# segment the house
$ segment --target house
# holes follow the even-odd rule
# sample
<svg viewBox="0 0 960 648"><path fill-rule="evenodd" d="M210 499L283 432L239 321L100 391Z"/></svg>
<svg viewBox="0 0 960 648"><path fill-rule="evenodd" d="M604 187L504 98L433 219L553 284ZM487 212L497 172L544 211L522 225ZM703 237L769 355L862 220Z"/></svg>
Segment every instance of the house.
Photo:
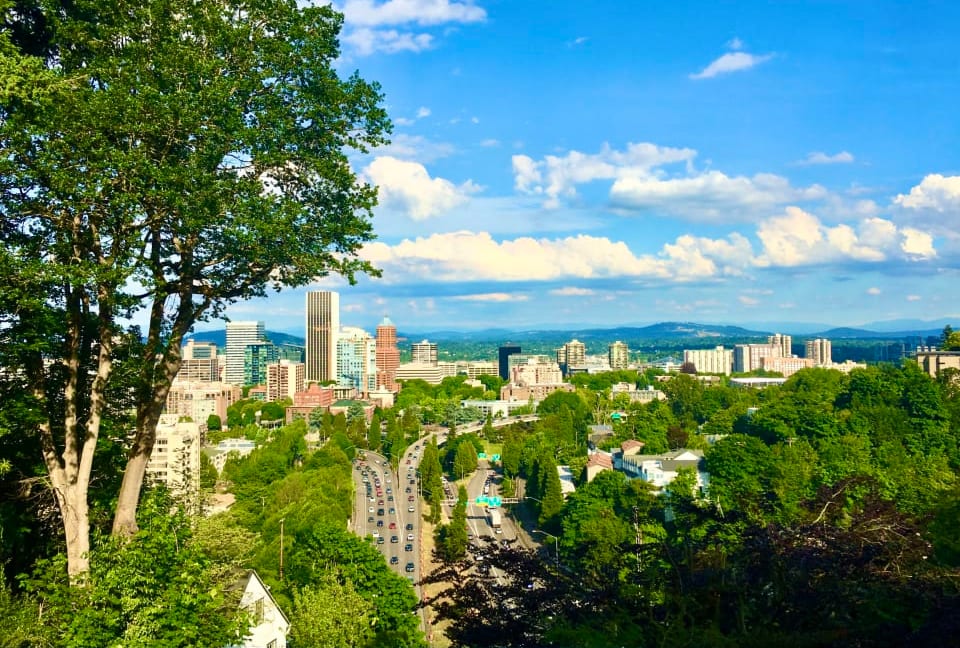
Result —
<svg viewBox="0 0 960 648"><path fill-rule="evenodd" d="M621 443L621 452L623 456L635 455L639 453L645 445L645 442L633 439L629 439Z"/></svg>
<svg viewBox="0 0 960 648"><path fill-rule="evenodd" d="M243 642L230 648L286 648L290 622L270 593L269 589L254 570L249 570L237 585L243 589L239 605L251 615L251 625Z"/></svg>
<svg viewBox="0 0 960 648"><path fill-rule="evenodd" d="M565 500L576 491L573 474L569 466L563 465L557 466L557 470L560 481L562 497Z"/></svg>
<svg viewBox="0 0 960 648"><path fill-rule="evenodd" d="M675 451L659 455L632 455L622 456L620 460L621 469L630 479L641 479L648 482L661 491L675 479L681 469L687 468L695 471L697 488L701 494L706 492L709 482L709 476L705 468L705 461L702 450L679 449Z"/></svg>
<svg viewBox="0 0 960 648"><path fill-rule="evenodd" d="M586 467L586 481L591 482L599 472L606 470L613 470L613 461L611 455L605 452L597 451L589 455Z"/></svg>
<svg viewBox="0 0 960 648"><path fill-rule="evenodd" d="M601 443L613 437L614 433L613 427L610 425L588 425L588 446L595 448Z"/></svg>

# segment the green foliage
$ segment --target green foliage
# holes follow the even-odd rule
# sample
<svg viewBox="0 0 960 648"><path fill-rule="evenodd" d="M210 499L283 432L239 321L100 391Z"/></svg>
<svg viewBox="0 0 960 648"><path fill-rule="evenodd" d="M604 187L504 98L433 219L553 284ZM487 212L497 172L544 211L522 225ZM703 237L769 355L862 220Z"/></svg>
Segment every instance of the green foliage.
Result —
<svg viewBox="0 0 960 648"><path fill-rule="evenodd" d="M438 527L437 536L438 551L442 559L447 562L454 562L465 557L468 543L467 532L467 520L466 511L468 500L466 489L462 484L458 490L458 498L451 515L451 520L449 524Z"/></svg>
<svg viewBox="0 0 960 648"><path fill-rule="evenodd" d="M351 582L338 576L337 572L328 572L322 575L318 583L294 590L291 616L290 645L295 648L299 646L315 648L364 648L372 645L376 623L376 609L374 603L356 592Z"/></svg>
<svg viewBox="0 0 960 648"><path fill-rule="evenodd" d="M218 476L217 470L208 456L205 452L200 452L200 477L199 484L201 489L205 491L210 491L215 487Z"/></svg>

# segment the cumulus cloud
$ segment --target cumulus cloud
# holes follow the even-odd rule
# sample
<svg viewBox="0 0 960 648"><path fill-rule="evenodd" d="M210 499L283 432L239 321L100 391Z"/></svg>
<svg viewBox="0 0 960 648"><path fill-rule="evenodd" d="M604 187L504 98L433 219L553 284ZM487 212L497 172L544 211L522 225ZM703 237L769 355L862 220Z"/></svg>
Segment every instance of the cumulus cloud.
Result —
<svg viewBox="0 0 960 648"><path fill-rule="evenodd" d="M920 184L912 188L908 194L900 194L894 199L894 203L904 208L916 210L932 210L939 213L960 211L960 176L944 176L940 174L931 174L924 177Z"/></svg>
<svg viewBox="0 0 960 648"><path fill-rule="evenodd" d="M427 117L431 115L431 110L426 107L421 107L417 110L416 117L417 119L421 119Z"/></svg>
<svg viewBox="0 0 960 648"><path fill-rule="evenodd" d="M721 75L749 69L758 65L772 58L774 54L754 55L741 51L727 52L713 61L700 72L689 75L689 78L696 80L712 78Z"/></svg>
<svg viewBox="0 0 960 648"><path fill-rule="evenodd" d="M384 3L373 0L347 0L339 7L344 15L346 22L354 25L371 27L384 25L417 24L423 26L450 23L468 23L483 22L486 18L486 11L469 0L462 2L452 2L448 0L388 0Z"/></svg>
<svg viewBox="0 0 960 648"><path fill-rule="evenodd" d="M343 41L349 45L354 53L361 56L368 56L378 52L390 54L407 51L416 53L432 48L434 38L431 34L400 31L393 29L373 29L366 27L351 30L342 37Z"/></svg>
<svg viewBox="0 0 960 648"><path fill-rule="evenodd" d="M860 222L856 228L846 224L826 226L815 216L797 207L788 207L783 215L768 219L761 223L756 233L764 248L754 264L761 267L791 267L825 263L848 262L878 262L890 260L927 260L936 257L930 234L910 228L898 228L892 222L877 218L869 218Z"/></svg>
<svg viewBox="0 0 960 648"><path fill-rule="evenodd" d="M413 220L423 220L444 213L465 202L471 194L478 192L482 188L468 180L459 186L443 178L431 178L425 167L417 162L406 161L390 156L382 156L374 159L363 171L364 177L378 186L380 198L384 205L404 209Z"/></svg>
<svg viewBox="0 0 960 648"><path fill-rule="evenodd" d="M818 165L841 164L848 164L854 162L855 158L852 154L846 151L842 151L833 155L822 152L811 152L802 160L797 164L806 165Z"/></svg>
<svg viewBox="0 0 960 648"><path fill-rule="evenodd" d="M570 286L550 290L549 294L556 296L568 296L572 297L587 296L591 296L596 294L595 290Z"/></svg>
<svg viewBox="0 0 960 648"><path fill-rule="evenodd" d="M692 162L696 155L696 151L688 148L661 147L650 143L628 143L625 150L618 151L605 144L597 154L588 154L573 150L562 156L548 155L538 161L526 155L514 155L512 159L515 186L518 191L544 196L546 205L552 207L558 206L561 197L569 198L575 196L577 185L600 180L612 180L626 176L647 175L656 167L679 162Z"/></svg>
<svg viewBox="0 0 960 648"><path fill-rule="evenodd" d="M513 294L500 292L494 293L487 293L453 296L452 299L460 301L495 302L506 302L527 301L530 296L522 294Z"/></svg>
<svg viewBox="0 0 960 648"><path fill-rule="evenodd" d="M710 171L690 177L665 179L651 175L622 177L614 182L610 191L611 202L618 207L641 210L654 210L698 221L720 221L725 222L751 220L777 206L792 202L802 202L824 198L828 192L821 186L815 184L805 188L792 186L786 178L772 174L757 174L752 177L740 176L731 177L719 171Z"/></svg>

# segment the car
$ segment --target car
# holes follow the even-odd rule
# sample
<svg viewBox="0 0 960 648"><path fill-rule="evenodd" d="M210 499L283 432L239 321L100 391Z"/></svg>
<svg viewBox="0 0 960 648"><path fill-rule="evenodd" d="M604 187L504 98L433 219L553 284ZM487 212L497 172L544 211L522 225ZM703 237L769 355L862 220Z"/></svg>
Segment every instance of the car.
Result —
<svg viewBox="0 0 960 648"><path fill-rule="evenodd" d="M368 512L370 513L374 513L374 506L373 508L372 506L368 508Z"/></svg>
<svg viewBox="0 0 960 648"><path fill-rule="evenodd" d="M398 543L399 541L399 540L398 536L394 535L392 535L391 538L391 543Z"/></svg>
<svg viewBox="0 0 960 648"><path fill-rule="evenodd" d="M416 483L415 479L410 479L408 483L412 485Z"/></svg>
<svg viewBox="0 0 960 648"><path fill-rule="evenodd" d="M374 501L376 500L372 497L370 497L368 498L370 503L376 502Z"/></svg>
<svg viewBox="0 0 960 648"><path fill-rule="evenodd" d="M409 533L406 539L409 541L413 541L414 539L414 535L411 533Z"/></svg>
<svg viewBox="0 0 960 648"><path fill-rule="evenodd" d="M396 513L396 509L393 507L392 506L389 510L389 514L391 514L392 515Z"/></svg>
<svg viewBox="0 0 960 648"><path fill-rule="evenodd" d="M415 507L411 505L411 506L408 507L408 512L413 513L415 512Z"/></svg>
<svg viewBox="0 0 960 648"><path fill-rule="evenodd" d="M412 523L407 523L405 528L406 528L407 531L412 531L413 529L414 528Z"/></svg>
<svg viewBox="0 0 960 648"><path fill-rule="evenodd" d="M390 559L390 563L391 565L395 565L399 563L399 559L398 556L392 556Z"/></svg>
<svg viewBox="0 0 960 648"><path fill-rule="evenodd" d="M392 488L388 487L386 490L386 492L388 495L392 494Z"/></svg>
<svg viewBox="0 0 960 648"><path fill-rule="evenodd" d="M412 492L412 488L409 486L405 488L405 492L409 494L410 493Z"/></svg>
<svg viewBox="0 0 960 648"><path fill-rule="evenodd" d="M367 483L369 483L369 478L365 476L364 476L362 480L362 482Z"/></svg>
<svg viewBox="0 0 960 648"><path fill-rule="evenodd" d="M391 495L387 497L387 501L390 502L394 502L394 497Z"/></svg>
<svg viewBox="0 0 960 648"><path fill-rule="evenodd" d="M389 528L392 529L396 529L397 527L396 522L391 521L389 524Z"/></svg>
<svg viewBox="0 0 960 648"><path fill-rule="evenodd" d="M405 571L408 572L414 572L415 570L415 564L412 562L408 562L405 567Z"/></svg>
<svg viewBox="0 0 960 648"><path fill-rule="evenodd" d="M382 520L377 520L377 525L378 527L382 527L383 525L383 520L381 519Z"/></svg>
<svg viewBox="0 0 960 648"><path fill-rule="evenodd" d="M413 544L408 543L408 544L405 545L404 550L407 552L412 552L413 550Z"/></svg>
<svg viewBox="0 0 960 648"><path fill-rule="evenodd" d="M412 494L408 496L408 502L414 502L415 500L414 494L413 496Z"/></svg>
<svg viewBox="0 0 960 648"><path fill-rule="evenodd" d="M383 508L379 508L378 510L377 508L377 515L382 517L384 514L384 510ZM391 510L391 514L393 512L392 508Z"/></svg>
<svg viewBox="0 0 960 648"><path fill-rule="evenodd" d="M369 516L367 521L369 522L367 523L373 523L375 519L373 516Z"/></svg>
<svg viewBox="0 0 960 648"><path fill-rule="evenodd" d="M407 459L406 462L407 465L410 465L411 463L411 459Z"/></svg>
<svg viewBox="0 0 960 648"><path fill-rule="evenodd" d="M384 537L383 536L379 536L377 539L377 543L379 544L383 544L385 541Z"/></svg>
<svg viewBox="0 0 960 648"><path fill-rule="evenodd" d="M380 537L380 536L379 532L375 530L372 534L373 537L376 538Z"/></svg>

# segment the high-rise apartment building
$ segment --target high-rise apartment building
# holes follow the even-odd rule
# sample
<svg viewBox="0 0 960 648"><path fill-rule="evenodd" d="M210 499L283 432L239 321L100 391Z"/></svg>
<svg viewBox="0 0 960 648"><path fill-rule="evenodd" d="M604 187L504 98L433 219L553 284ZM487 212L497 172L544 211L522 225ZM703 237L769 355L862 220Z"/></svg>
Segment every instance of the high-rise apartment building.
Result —
<svg viewBox="0 0 960 648"><path fill-rule="evenodd" d="M585 365L586 353L585 344L575 339L566 343L556 351L556 360L565 375L570 373L570 368Z"/></svg>
<svg viewBox="0 0 960 648"><path fill-rule="evenodd" d="M828 365L832 364L832 345L829 339L818 338L806 341L805 346L805 357L813 360L815 365Z"/></svg>
<svg viewBox="0 0 960 648"><path fill-rule="evenodd" d="M156 427L156 436L152 453L146 467L146 475L148 480L164 484L175 494L195 493L199 488L200 457L201 437L198 423L181 420L180 414L162 414Z"/></svg>
<svg viewBox="0 0 960 648"><path fill-rule="evenodd" d="M217 344L210 342L199 342L192 338L182 347L182 360L189 360L215 359L217 355Z"/></svg>
<svg viewBox="0 0 960 648"><path fill-rule="evenodd" d="M388 317L384 317L376 329L376 354L377 378L378 386L382 386L392 392L396 392L398 388L396 381L396 373L400 363L400 354L397 345L397 333L395 325Z"/></svg>
<svg viewBox="0 0 960 648"><path fill-rule="evenodd" d="M438 347L436 343L432 343L427 340L424 340L418 343L412 343L411 347L412 355L412 363L418 363L436 365L438 361Z"/></svg>
<svg viewBox="0 0 960 648"><path fill-rule="evenodd" d="M305 350L306 378L307 382L337 381L336 355L337 349L336 339L340 329L339 312L339 294L331 291L311 291L306 294L306 346Z"/></svg>
<svg viewBox="0 0 960 648"><path fill-rule="evenodd" d="M365 330L355 327L342 327L338 335L337 348L338 385L354 387L360 395L366 395L377 389L377 365L376 340Z"/></svg>
<svg viewBox="0 0 960 648"><path fill-rule="evenodd" d="M517 345L501 345L498 350L498 375L505 381L510 381L510 371L509 360L511 355L521 354L522 352L521 347Z"/></svg>
<svg viewBox="0 0 960 648"><path fill-rule="evenodd" d="M684 363L688 362L693 364L697 373L730 375L733 368L733 357L734 353L732 349L726 349L722 346L718 346L714 349L704 349L684 350Z"/></svg>
<svg viewBox="0 0 960 648"><path fill-rule="evenodd" d="M745 373L764 368L763 363L763 359L767 357L783 357L782 351L783 347L781 343L776 343L772 344L752 344L736 345L734 349L733 360L733 371L739 373Z"/></svg>
<svg viewBox="0 0 960 648"><path fill-rule="evenodd" d="M263 321L239 321L226 323L226 349L225 382L241 385L245 384L245 355L247 345L262 342L265 338L265 327Z"/></svg>
<svg viewBox="0 0 960 648"><path fill-rule="evenodd" d="M771 336L768 336L768 344L779 346L780 350L779 356L781 357L788 358L793 356L792 347L792 336L777 333Z"/></svg>
<svg viewBox="0 0 960 648"><path fill-rule="evenodd" d="M608 364L612 370L620 370L627 369L629 365L629 348L627 344L618 340L612 343L608 347Z"/></svg>
<svg viewBox="0 0 960 648"><path fill-rule="evenodd" d="M277 362L267 366L267 401L276 401L287 398L293 400L296 393L304 390L305 384L305 364L282 359Z"/></svg>

